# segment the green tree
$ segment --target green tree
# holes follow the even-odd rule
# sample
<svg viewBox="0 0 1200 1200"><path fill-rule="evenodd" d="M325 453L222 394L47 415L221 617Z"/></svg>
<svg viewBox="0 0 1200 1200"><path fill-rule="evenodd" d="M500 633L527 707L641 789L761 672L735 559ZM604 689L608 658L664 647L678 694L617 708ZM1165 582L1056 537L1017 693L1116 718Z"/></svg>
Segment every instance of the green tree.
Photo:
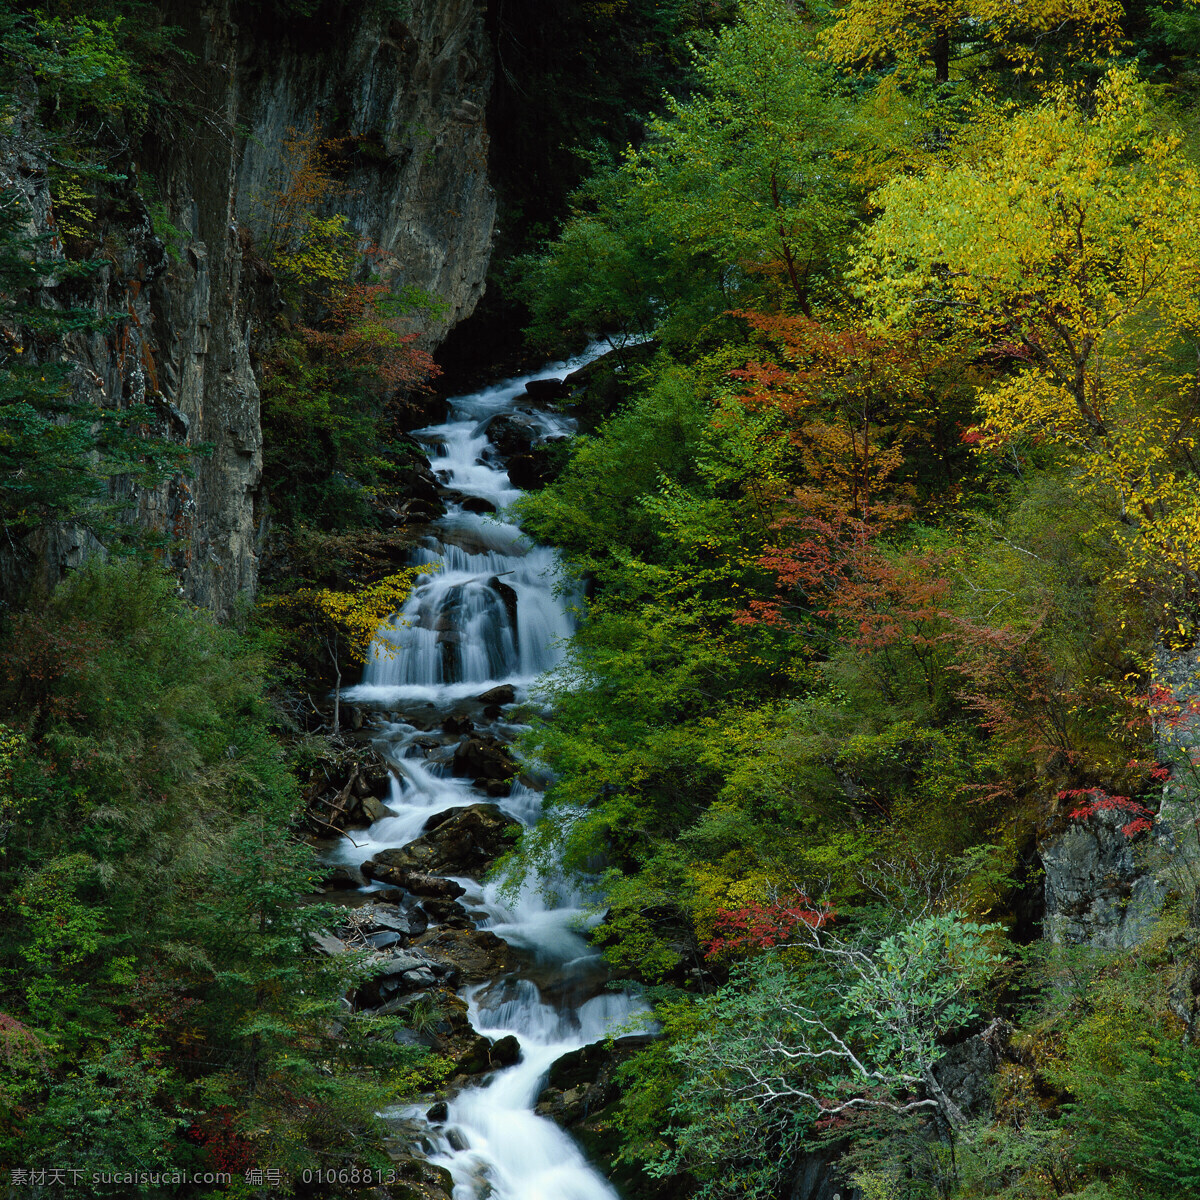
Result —
<svg viewBox="0 0 1200 1200"><path fill-rule="evenodd" d="M527 299L535 316L533 335L546 342L589 333L653 334L684 345L730 308L747 306L763 295L808 314L818 299L828 295L857 206L855 187L838 152L847 111L832 71L814 56L812 33L794 8L777 0L750 0L735 21L695 56L696 92L685 99L668 98L666 113L649 124L645 144L629 151L613 173L584 188L577 197L577 210L527 281Z"/></svg>
<svg viewBox="0 0 1200 1200"><path fill-rule="evenodd" d="M976 1017L975 999L1001 960L987 943L996 926L973 926L953 912L910 920L889 936L850 940L834 934L821 918L796 926L807 961L790 968L775 953L754 959L736 980L702 1002L702 1030L672 1044L668 1051L685 1078L670 1107L675 1150L651 1168L657 1174L675 1173L684 1166L709 1183L701 1194L719 1195L729 1182L721 1173L736 1163L738 1183L751 1194L766 1194L807 1131L854 1111L881 1110L898 1114L934 1113L951 1129L963 1127L966 1118L940 1085L935 1072L946 1038Z"/></svg>

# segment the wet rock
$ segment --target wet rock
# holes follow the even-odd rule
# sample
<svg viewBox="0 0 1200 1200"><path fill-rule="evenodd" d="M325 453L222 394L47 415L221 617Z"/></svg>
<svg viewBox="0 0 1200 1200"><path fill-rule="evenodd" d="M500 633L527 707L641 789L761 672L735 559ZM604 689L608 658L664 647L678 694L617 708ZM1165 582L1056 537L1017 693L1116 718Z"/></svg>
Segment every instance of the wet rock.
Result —
<svg viewBox="0 0 1200 1200"><path fill-rule="evenodd" d="M515 702L515 690L512 685L504 684L488 690L476 697L478 701L487 705L507 705Z"/></svg>
<svg viewBox="0 0 1200 1200"><path fill-rule="evenodd" d="M514 969L516 962L515 954L509 944L492 932L473 929L452 929L428 933L417 943L421 951L441 963L451 966L458 971L463 982L470 983L483 982Z"/></svg>
<svg viewBox="0 0 1200 1200"><path fill-rule="evenodd" d="M505 457L527 452L532 448L540 433L535 422L528 418L514 413L501 413L494 417L487 423L486 432L488 439L498 452Z"/></svg>
<svg viewBox="0 0 1200 1200"><path fill-rule="evenodd" d="M497 511L496 504L481 497L467 496L462 502L462 508L466 511L478 514L493 514Z"/></svg>
<svg viewBox="0 0 1200 1200"><path fill-rule="evenodd" d="M561 1056L551 1067L546 1086L538 1097L537 1112L569 1128L589 1117L593 1117L618 1099L620 1090L616 1082L616 1068L647 1045L651 1039L647 1034L616 1039L611 1046L606 1042L593 1043Z"/></svg>
<svg viewBox="0 0 1200 1200"><path fill-rule="evenodd" d="M840 1143L802 1155L793 1173L790 1188L787 1194L789 1200L837 1200L841 1197L858 1197L859 1193L847 1182L838 1168L838 1161L848 1147L848 1143Z"/></svg>
<svg viewBox="0 0 1200 1200"><path fill-rule="evenodd" d="M423 967L404 972L401 977L405 986L411 990L432 988L437 985L438 977L431 968Z"/></svg>
<svg viewBox="0 0 1200 1200"><path fill-rule="evenodd" d="M444 1101L439 1101L435 1103L426 1111L425 1116L428 1121L433 1124L440 1124L445 1122L448 1118L448 1104Z"/></svg>
<svg viewBox="0 0 1200 1200"><path fill-rule="evenodd" d="M508 460L507 471L511 485L524 491L537 491L545 487L552 478L547 470L543 457L531 451L515 455Z"/></svg>
<svg viewBox="0 0 1200 1200"><path fill-rule="evenodd" d="M463 1134L457 1128L453 1128L446 1131L445 1135L447 1141L453 1150L460 1152L466 1151L469 1147L469 1143Z"/></svg>
<svg viewBox="0 0 1200 1200"><path fill-rule="evenodd" d="M473 732L474 726L471 720L466 717L452 715L444 719L441 726L444 733L455 735L468 734Z"/></svg>
<svg viewBox="0 0 1200 1200"><path fill-rule="evenodd" d="M505 1067L513 1065L519 1061L521 1052L520 1044L516 1036L511 1034L496 1040L491 1049L491 1057L493 1064L497 1067Z"/></svg>
<svg viewBox="0 0 1200 1200"><path fill-rule="evenodd" d="M570 397L570 411L577 419L585 432L595 428L627 400L636 384L637 372L631 368L651 362L657 350L657 343L645 342L635 345L628 345L603 355L568 375L564 381Z"/></svg>
<svg viewBox="0 0 1200 1200"><path fill-rule="evenodd" d="M415 905L404 910L397 905L374 905L368 917L373 926L409 937L420 937L428 928L428 920L426 914L421 907Z"/></svg>
<svg viewBox="0 0 1200 1200"><path fill-rule="evenodd" d="M490 1054L492 1044L489 1038L477 1034L472 1041L464 1048L463 1052L455 1057L455 1066L458 1073L466 1075L479 1074L492 1069Z"/></svg>
<svg viewBox="0 0 1200 1200"><path fill-rule="evenodd" d="M395 1200L449 1200L454 1188L453 1179L449 1171L408 1153L409 1145L406 1140L403 1152L395 1153L388 1143L389 1139L384 1142L385 1149L391 1157L396 1178L388 1183L388 1194Z"/></svg>
<svg viewBox="0 0 1200 1200"><path fill-rule="evenodd" d="M360 1010L370 1009L375 1010L402 995L439 986L456 987L461 979L456 967L429 955L422 950L412 949L398 952L381 964L379 975L362 983L354 996L355 1007Z"/></svg>
<svg viewBox="0 0 1200 1200"><path fill-rule="evenodd" d="M515 648L519 650L518 599L515 590L509 585L503 582L499 576L492 576L488 581L488 585L499 597L503 603L507 614ZM478 699L482 699L485 704L490 702L485 697L491 693L486 693ZM512 701L496 700L489 703L505 704ZM506 686L502 684L500 688L490 690L494 692L503 690Z"/></svg>
<svg viewBox="0 0 1200 1200"><path fill-rule="evenodd" d="M368 823L372 824L392 814L390 809L380 800L373 796L369 795L362 799L359 806L364 818Z"/></svg>
<svg viewBox="0 0 1200 1200"><path fill-rule="evenodd" d="M465 808L449 810L434 817L426 825L426 833L403 848L381 851L369 865L372 876L417 890L398 875L397 871L420 872L426 875L444 873L477 877L485 873L495 859L511 847L518 825L492 805L477 804Z"/></svg>
<svg viewBox="0 0 1200 1200"><path fill-rule="evenodd" d="M454 899L464 894L465 890L460 884L448 879L406 866L394 866L384 856L400 852L384 851L374 860L369 860L362 865L363 874L369 878L392 884L422 897L436 897Z"/></svg>
<svg viewBox="0 0 1200 1200"><path fill-rule="evenodd" d="M452 767L454 776L490 780L507 780L517 772L517 765L507 746L493 738L481 737L472 737L463 741L456 749Z"/></svg>
<svg viewBox="0 0 1200 1200"><path fill-rule="evenodd" d="M422 901L422 908L428 915L430 924L451 928L470 929L474 927L466 909L453 899L443 899L432 898Z"/></svg>
<svg viewBox="0 0 1200 1200"><path fill-rule="evenodd" d="M557 437L548 439L528 452L513 456L506 465L510 481L514 486L527 491L537 491L556 480L565 468L569 457L566 438Z"/></svg>
<svg viewBox="0 0 1200 1200"><path fill-rule="evenodd" d="M543 404L552 404L557 401L569 398L571 390L564 380L556 379L529 380L525 386L525 392L522 398L534 403Z"/></svg>
<svg viewBox="0 0 1200 1200"><path fill-rule="evenodd" d="M342 866L335 866L328 869L322 881L322 886L327 889L341 890L356 889L362 886L362 879L360 873L353 868Z"/></svg>

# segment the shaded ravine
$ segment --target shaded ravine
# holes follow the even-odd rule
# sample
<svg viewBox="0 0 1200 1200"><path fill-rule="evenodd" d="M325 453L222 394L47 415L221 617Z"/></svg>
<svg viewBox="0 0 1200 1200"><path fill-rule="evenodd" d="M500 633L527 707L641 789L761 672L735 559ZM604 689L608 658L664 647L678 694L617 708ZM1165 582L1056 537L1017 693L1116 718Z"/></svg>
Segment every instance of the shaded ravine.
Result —
<svg viewBox="0 0 1200 1200"><path fill-rule="evenodd" d="M514 438L540 441L571 432L572 420L540 406L525 388L531 381L560 380L596 354L592 354L452 400L449 421L416 432L444 488L448 507L412 561L442 565L421 580L397 620L380 632L360 686L345 693L346 699L388 713L374 741L396 772L387 804L393 814L346 839L325 857L332 864L357 867L387 848L401 847L417 839L434 814L490 799L485 789L453 774L453 755L444 749L431 752L429 730L468 722L467 729L506 743L521 729L509 719L512 698L519 703L539 676L557 665L573 626L570 596L556 592L558 558L550 548L533 546L504 512L518 496L493 438L511 450ZM493 1039L515 1035L522 1049L518 1063L466 1087L449 1101L446 1119L422 1131L426 1155L452 1174L455 1200L610 1200L617 1194L563 1130L533 1109L554 1060L614 1032L645 1008L638 996L606 989L607 973L596 953L578 931L585 916L584 900L564 881L540 890L528 885L515 901L501 896L496 886L456 876L467 893L461 898L479 929L490 930L522 952L523 968L464 991L474 1029ZM507 795L493 784L490 798L505 813L526 826L539 819L542 797L530 781L515 781ZM420 1109L395 1114L421 1119Z"/></svg>

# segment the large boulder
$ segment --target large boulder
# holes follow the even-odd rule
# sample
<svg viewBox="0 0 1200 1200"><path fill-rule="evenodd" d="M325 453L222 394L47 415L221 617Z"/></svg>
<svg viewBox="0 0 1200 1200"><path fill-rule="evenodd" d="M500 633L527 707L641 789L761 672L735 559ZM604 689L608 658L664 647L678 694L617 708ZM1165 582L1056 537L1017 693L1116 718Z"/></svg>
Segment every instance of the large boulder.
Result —
<svg viewBox="0 0 1200 1200"><path fill-rule="evenodd" d="M1101 810L1084 820L1075 822L1065 832L1043 843L1040 850L1045 882L1045 936L1053 943L1083 944L1104 948L1130 948L1140 943L1155 922L1168 890L1165 884L1146 871L1138 859L1135 840L1122 831L1130 819L1128 814L1117 810Z"/></svg>
<svg viewBox="0 0 1200 1200"><path fill-rule="evenodd" d="M454 753L452 772L455 776L499 782L509 779L517 772L518 766L507 746L495 739L481 736L468 738L459 744Z"/></svg>
<svg viewBox="0 0 1200 1200"><path fill-rule="evenodd" d="M564 438L552 438L525 451L512 455L507 462L507 472L512 486L528 491L539 490L555 480L561 474L569 457L568 440Z"/></svg>
<svg viewBox="0 0 1200 1200"><path fill-rule="evenodd" d="M543 405L552 405L570 397L571 389L564 380L556 379L536 379L527 381L525 388L525 393L520 399L532 403Z"/></svg>
<svg viewBox="0 0 1200 1200"><path fill-rule="evenodd" d="M418 938L426 932L429 924L428 917L420 905L412 905L408 907L392 904L376 904L367 906L359 911L363 914L361 919L368 934L380 932L395 932L406 938Z"/></svg>
<svg viewBox="0 0 1200 1200"><path fill-rule="evenodd" d="M528 452L538 439L540 431L536 423L528 417L511 413L502 413L491 419L486 428L487 438L500 454L506 458L516 454Z"/></svg>
<svg viewBox="0 0 1200 1200"><path fill-rule="evenodd" d="M455 900L444 898L427 898L422 901L422 907L432 925L444 928L463 929L473 929L474 926L465 908Z"/></svg>
<svg viewBox="0 0 1200 1200"><path fill-rule="evenodd" d="M409 860L402 856L398 860L401 865L394 865L385 857L392 854L401 855L400 851L383 851L377 858L363 863L361 869L364 877L401 888L416 895L452 900L464 894L466 889L454 881L405 865Z"/></svg>
<svg viewBox="0 0 1200 1200"><path fill-rule="evenodd" d="M597 1112L615 1101L620 1094L616 1081L616 1068L634 1054L646 1047L652 1039L649 1035L632 1035L616 1039L611 1043L604 1041L589 1044L563 1055L552 1064L545 1086L539 1096L536 1111L568 1127L584 1119L587 1114Z"/></svg>
<svg viewBox="0 0 1200 1200"><path fill-rule="evenodd" d="M394 1178L388 1181L387 1194L394 1200L449 1200L454 1190L453 1178L446 1168L434 1165L410 1153L410 1138L384 1138L383 1147L391 1159Z"/></svg>
<svg viewBox="0 0 1200 1200"><path fill-rule="evenodd" d="M515 969L514 954L509 944L492 932L474 929L443 928L435 932L430 931L416 943L421 951L441 963L454 969L464 983L484 982Z"/></svg>
<svg viewBox="0 0 1200 1200"><path fill-rule="evenodd" d="M536 1111L568 1129L593 1162L617 1163L620 1150L620 1136L615 1118L620 1097L617 1068L646 1045L648 1037L640 1035L617 1039L611 1046L605 1041L566 1054L552 1066L547 1086L539 1095ZM646 1196L668 1196L673 1194L670 1188L659 1190L635 1167L616 1165L609 1178L623 1194Z"/></svg>
<svg viewBox="0 0 1200 1200"><path fill-rule="evenodd" d="M422 836L402 848L381 851L369 865L372 877L405 886L400 880L407 871L426 875L447 874L481 877L498 857L510 849L518 826L493 805L477 804L464 808L449 810L430 819Z"/></svg>
<svg viewBox="0 0 1200 1200"><path fill-rule="evenodd" d="M425 950L414 947L397 952L379 962L379 974L363 983L355 993L354 1002L357 1010L376 1009L401 996L438 987L451 988L457 987L460 981L459 971L451 965L429 954Z"/></svg>
<svg viewBox="0 0 1200 1200"><path fill-rule="evenodd" d="M950 1048L933 1069L938 1082L967 1116L976 1116L991 1108L994 1076L1011 1040L1013 1029L1008 1023L996 1018L981 1032Z"/></svg>

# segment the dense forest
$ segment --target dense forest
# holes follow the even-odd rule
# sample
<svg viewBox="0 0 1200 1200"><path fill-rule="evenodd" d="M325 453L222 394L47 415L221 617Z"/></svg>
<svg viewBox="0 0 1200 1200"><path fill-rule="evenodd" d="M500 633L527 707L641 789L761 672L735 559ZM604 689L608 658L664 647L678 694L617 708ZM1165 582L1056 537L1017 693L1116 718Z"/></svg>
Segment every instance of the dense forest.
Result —
<svg viewBox="0 0 1200 1200"><path fill-rule="evenodd" d="M452 1186L378 1114L451 1095L501 1060L472 1033L446 979L409 1006L379 1003L380 955L318 951L347 920L320 838L372 823L364 711L341 698L418 578L412 551L451 503L410 433L440 420L447 392L603 344L551 399L575 432L525 449L515 514L531 539L557 551L578 624L561 662L516 709L517 758L492 746L491 797L536 774L547 782L542 818L486 856L508 894L569 875L590 897L589 933L616 987L636 988L654 1017L613 1031L598 1066L553 1110L626 1200L1125 1200L1200 1197L1200 221L1200 6L1111 0L988 0L488 1L478 36L493 59L487 170L500 203L484 297L470 318L360 226L362 179L377 170L467 171L415 117L404 146L336 109L281 134L253 194L204 214L205 151L184 204L182 148L219 135L237 169L265 140L222 109L209 61L224 18L140 0L0 4L0 1195L446 1197ZM226 455L230 416L203 426L174 402L192 368L171 358L161 322L203 271L246 342L220 369L256 406L246 446ZM232 5L241 38L314 56L351 18L335 0L248 0ZM254 579L243 580L200 541L205 493L252 459ZM361 17L401 60L428 5L372 0ZM481 127L464 101L455 128Z"/></svg>

